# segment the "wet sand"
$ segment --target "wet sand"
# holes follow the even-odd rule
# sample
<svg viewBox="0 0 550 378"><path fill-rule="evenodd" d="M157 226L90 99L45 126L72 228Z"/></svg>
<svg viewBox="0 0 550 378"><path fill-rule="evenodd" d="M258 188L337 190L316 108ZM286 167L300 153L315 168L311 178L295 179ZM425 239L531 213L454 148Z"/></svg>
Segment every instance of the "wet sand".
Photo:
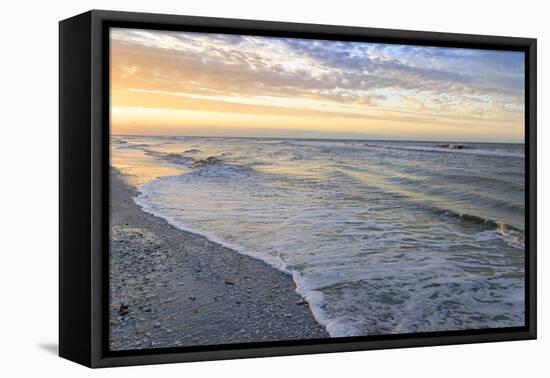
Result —
<svg viewBox="0 0 550 378"><path fill-rule="evenodd" d="M124 182L116 171L111 171L111 240L110 263L110 344L112 350L120 350L270 341L329 337L326 331L315 320L307 304L295 291L295 286L291 277L270 267L264 263L210 241L204 237L177 229L164 220L142 211L131 199L139 193Z"/></svg>

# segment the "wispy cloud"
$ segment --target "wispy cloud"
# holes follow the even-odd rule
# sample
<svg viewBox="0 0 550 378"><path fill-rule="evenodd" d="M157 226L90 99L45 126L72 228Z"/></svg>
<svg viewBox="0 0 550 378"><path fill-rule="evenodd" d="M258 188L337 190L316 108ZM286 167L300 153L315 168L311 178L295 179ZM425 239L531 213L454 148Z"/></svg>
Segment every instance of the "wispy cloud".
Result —
<svg viewBox="0 0 550 378"><path fill-rule="evenodd" d="M383 119L387 121L404 119L403 114L419 123L428 121L443 126L448 123L465 122L516 124L515 138L522 137L524 65L523 53L497 51L298 39L122 29L113 29L111 33L113 106L137 106L146 107L156 101L151 101L151 94L155 93L165 96L179 96L179 100L166 100L169 108L204 109L210 106L232 111L254 112L263 111L267 114L297 114L300 109L307 116L329 114L344 118ZM182 97L196 100L183 102Z"/></svg>

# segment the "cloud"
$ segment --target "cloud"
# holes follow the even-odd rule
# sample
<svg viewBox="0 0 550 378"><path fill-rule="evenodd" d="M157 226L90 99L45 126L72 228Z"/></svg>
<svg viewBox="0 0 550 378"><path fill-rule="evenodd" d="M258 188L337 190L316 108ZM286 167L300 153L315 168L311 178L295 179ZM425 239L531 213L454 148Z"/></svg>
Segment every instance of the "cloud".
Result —
<svg viewBox="0 0 550 378"><path fill-rule="evenodd" d="M112 40L113 62L114 74L120 86L140 84L148 87L156 86L173 91L180 90L188 91L237 93L250 96L261 95L302 96L311 98L324 97L337 101L340 94L342 101L348 101L351 97L359 99L359 94L352 95L351 91L366 89L365 83L361 83L363 78L359 75L344 75L336 68L318 65L309 59L304 59L296 54L292 60L285 59L288 55L283 45L250 43L250 40L238 49L232 49L209 41L193 40L164 41L154 46L150 38L138 44L133 36L125 40ZM361 102L370 102L369 95L363 92ZM129 67L137 72L131 77L125 74ZM181 53L182 49L185 53L174 54L174 50ZM373 94L372 99L381 97Z"/></svg>
<svg viewBox="0 0 550 378"><path fill-rule="evenodd" d="M489 95L513 97L520 101L523 97L524 70L523 53L482 50L379 44L370 44L354 42L312 42L307 40L285 39L290 48L315 59L331 67L338 67L344 70L345 75L356 79L359 74L370 88L382 88L409 89L437 94L442 93L460 95L464 94L473 95L485 94Z"/></svg>
<svg viewBox="0 0 550 378"><path fill-rule="evenodd" d="M321 109L330 112L339 107L373 108L395 112L412 111L419 113L418 120L435 115L450 118L505 119L518 120L523 116L524 86L524 53L499 51L350 42L199 33L126 29L111 29L112 86L123 96L125 92L137 89L193 96L224 96L228 104L234 98L240 109L246 108L238 98L292 98L318 101Z"/></svg>

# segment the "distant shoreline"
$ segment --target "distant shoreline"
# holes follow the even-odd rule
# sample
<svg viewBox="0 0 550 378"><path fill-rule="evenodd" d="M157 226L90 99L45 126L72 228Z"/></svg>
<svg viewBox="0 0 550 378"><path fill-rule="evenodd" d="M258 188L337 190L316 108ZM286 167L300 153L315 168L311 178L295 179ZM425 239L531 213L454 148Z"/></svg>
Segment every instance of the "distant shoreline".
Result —
<svg viewBox="0 0 550 378"><path fill-rule="evenodd" d="M138 192L122 180L118 171L111 169L110 305L110 345L112 350L122 350L287 340L323 338L330 336L315 320L307 305L296 292L292 278L258 260L235 252L198 235L177 229L161 219L143 211L131 200Z"/></svg>

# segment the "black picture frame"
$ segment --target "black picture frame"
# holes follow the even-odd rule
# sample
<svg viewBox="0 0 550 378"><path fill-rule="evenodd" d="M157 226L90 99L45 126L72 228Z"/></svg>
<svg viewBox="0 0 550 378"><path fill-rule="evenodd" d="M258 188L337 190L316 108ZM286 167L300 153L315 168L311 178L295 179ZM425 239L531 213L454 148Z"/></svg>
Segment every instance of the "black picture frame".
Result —
<svg viewBox="0 0 550 378"><path fill-rule="evenodd" d="M59 22L59 213L59 356L90 367L101 367L257 357L457 344L536 339L536 69L536 39L335 26L212 18L93 10ZM525 103L526 241L525 245L526 271L526 327L355 337L329 339L153 349L130 351L110 351L108 347L108 325L109 161L109 48L108 28L114 26L121 27L323 39L519 51L525 52Z"/></svg>

